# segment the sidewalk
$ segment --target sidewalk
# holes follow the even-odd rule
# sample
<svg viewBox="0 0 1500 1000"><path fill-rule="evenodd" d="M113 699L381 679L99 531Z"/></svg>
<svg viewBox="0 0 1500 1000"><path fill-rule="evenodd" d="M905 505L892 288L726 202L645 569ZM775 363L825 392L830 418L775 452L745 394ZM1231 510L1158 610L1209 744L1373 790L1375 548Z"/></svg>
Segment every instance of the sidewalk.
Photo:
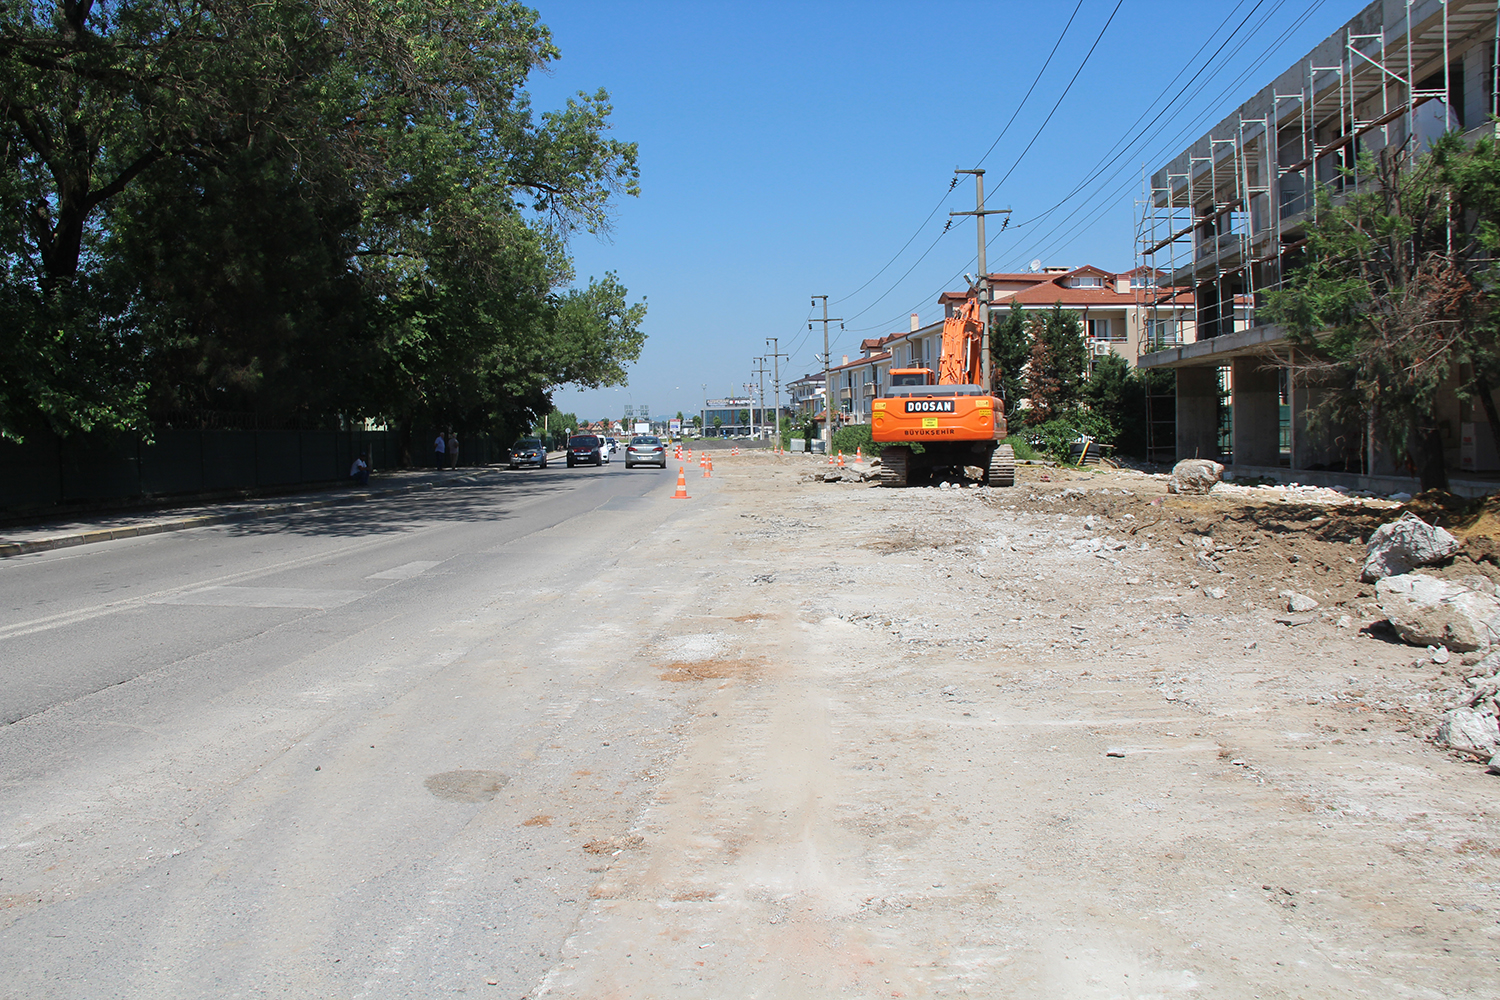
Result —
<svg viewBox="0 0 1500 1000"><path fill-rule="evenodd" d="M139 510L96 511L25 525L0 526L0 558L129 537L154 534L237 521L251 520L286 513L357 502L400 493L430 489L467 478L479 472L504 468L499 464L447 470L413 469L374 473L366 488L336 483L271 497L233 499L216 502L199 497L185 497L167 500L165 506Z"/></svg>

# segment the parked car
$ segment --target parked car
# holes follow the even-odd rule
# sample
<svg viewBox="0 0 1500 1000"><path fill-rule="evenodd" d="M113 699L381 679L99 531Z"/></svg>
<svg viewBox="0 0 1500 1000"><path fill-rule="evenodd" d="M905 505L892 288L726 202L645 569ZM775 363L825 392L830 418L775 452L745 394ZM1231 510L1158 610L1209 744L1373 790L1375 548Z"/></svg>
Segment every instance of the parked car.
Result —
<svg viewBox="0 0 1500 1000"><path fill-rule="evenodd" d="M638 464L653 464L665 469L667 464L666 449L660 438L652 435L635 435L626 448L625 466L628 470Z"/></svg>
<svg viewBox="0 0 1500 1000"><path fill-rule="evenodd" d="M509 453L509 469L516 469L524 465L529 465L544 469L547 465L547 456L546 449L538 438L523 438L516 441L511 447Z"/></svg>
<svg viewBox="0 0 1500 1000"><path fill-rule="evenodd" d="M570 468L580 464L593 464L601 467L607 459L604 454L606 447L602 438L592 434L583 434L570 437L567 443L566 465Z"/></svg>

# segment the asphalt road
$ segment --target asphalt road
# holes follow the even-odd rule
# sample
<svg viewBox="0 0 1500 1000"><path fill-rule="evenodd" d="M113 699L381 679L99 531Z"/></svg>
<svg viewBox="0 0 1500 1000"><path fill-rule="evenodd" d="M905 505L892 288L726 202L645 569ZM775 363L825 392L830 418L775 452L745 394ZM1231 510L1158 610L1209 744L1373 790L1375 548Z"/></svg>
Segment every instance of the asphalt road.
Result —
<svg viewBox="0 0 1500 1000"><path fill-rule="evenodd" d="M671 707L613 690L600 663L568 656L568 637L604 627L611 600L592 585L601 569L680 512L669 498L677 470L625 470L620 460L602 469L482 470L468 484L294 515L98 544L0 561L0 971L0 997L429 996L499 985L493 996L518 996L546 967L577 916L590 882L578 859L507 809L485 808L520 787L563 786L584 759L599 774L629 775L651 748L611 732L655 730ZM598 806L628 814L628 793Z"/></svg>

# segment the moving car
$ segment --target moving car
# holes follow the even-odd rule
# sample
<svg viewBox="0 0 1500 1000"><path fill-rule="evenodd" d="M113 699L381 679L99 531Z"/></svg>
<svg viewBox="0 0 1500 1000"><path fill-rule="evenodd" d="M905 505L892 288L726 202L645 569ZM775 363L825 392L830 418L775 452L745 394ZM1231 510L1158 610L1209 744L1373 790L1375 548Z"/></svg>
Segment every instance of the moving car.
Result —
<svg viewBox="0 0 1500 1000"><path fill-rule="evenodd" d="M530 465L544 469L547 465L547 457L546 450L539 438L520 438L509 449L509 469L516 469L524 465Z"/></svg>
<svg viewBox="0 0 1500 1000"><path fill-rule="evenodd" d="M665 469L667 462L665 446L658 437L651 435L635 435L626 448L625 466L628 470L638 464L653 464Z"/></svg>
<svg viewBox="0 0 1500 1000"><path fill-rule="evenodd" d="M601 438L592 434L573 435L568 439L566 453L566 464L570 468L580 464L593 464L601 467L607 459L604 454L606 446Z"/></svg>

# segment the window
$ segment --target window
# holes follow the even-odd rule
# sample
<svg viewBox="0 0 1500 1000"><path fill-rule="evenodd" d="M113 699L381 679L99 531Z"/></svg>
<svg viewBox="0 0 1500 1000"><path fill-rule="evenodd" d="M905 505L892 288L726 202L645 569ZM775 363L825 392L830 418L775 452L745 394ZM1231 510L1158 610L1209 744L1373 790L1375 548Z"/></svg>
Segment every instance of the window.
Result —
<svg viewBox="0 0 1500 1000"><path fill-rule="evenodd" d="M1089 319L1088 324L1088 335L1090 339L1101 341L1124 340L1124 322L1112 324L1110 319Z"/></svg>
<svg viewBox="0 0 1500 1000"><path fill-rule="evenodd" d="M1157 279L1155 274L1147 273L1139 273L1132 275L1129 286L1133 289L1140 288L1155 288L1157 285Z"/></svg>
<svg viewBox="0 0 1500 1000"><path fill-rule="evenodd" d="M1147 320L1145 324L1148 343L1152 345L1165 345L1178 343L1178 334L1175 323L1169 320L1160 319L1156 320Z"/></svg>
<svg viewBox="0 0 1500 1000"><path fill-rule="evenodd" d="M1070 282L1071 287L1080 288L1099 288L1103 287L1103 278L1096 275L1075 275Z"/></svg>

